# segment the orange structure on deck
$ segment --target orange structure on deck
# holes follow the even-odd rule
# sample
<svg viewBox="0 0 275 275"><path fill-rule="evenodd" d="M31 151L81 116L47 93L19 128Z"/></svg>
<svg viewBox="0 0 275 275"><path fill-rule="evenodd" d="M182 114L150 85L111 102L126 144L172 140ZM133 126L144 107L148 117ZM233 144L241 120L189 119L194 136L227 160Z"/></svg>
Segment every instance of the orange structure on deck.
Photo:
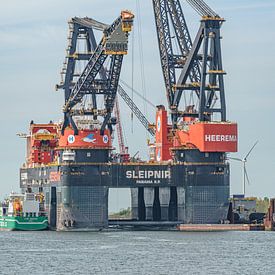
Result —
<svg viewBox="0 0 275 275"><path fill-rule="evenodd" d="M100 135L100 131L99 129L93 130L79 130L78 135L74 135L74 131L70 128L66 128L64 132L64 135L61 135L59 141L59 147L71 147L98 148L102 148L106 147L107 148L111 147L111 138L109 130L105 130L103 135Z"/></svg>
<svg viewBox="0 0 275 275"><path fill-rule="evenodd" d="M228 122L197 122L188 126L189 130L177 130L175 136L174 143L174 147L179 147L184 146L198 149L202 152L237 152L237 142L238 138L237 133L237 124Z"/></svg>
<svg viewBox="0 0 275 275"><path fill-rule="evenodd" d="M58 140L59 136L58 129L58 125L53 123L45 124L35 124L31 123L30 128L30 136L27 137L27 161L28 165L37 164L47 164L55 161L57 154L56 149L58 145Z"/></svg>
<svg viewBox="0 0 275 275"><path fill-rule="evenodd" d="M166 111L164 106L158 106L158 108L156 116L156 131L155 136L156 144L155 142L156 150L156 160L159 161L163 161L171 159L171 156L170 149L172 145L171 127L167 122L167 111Z"/></svg>
<svg viewBox="0 0 275 275"><path fill-rule="evenodd" d="M162 105L158 107L156 114L155 152L156 161L166 161L172 159L171 153L171 149L197 149L201 152L237 152L238 146L238 132L236 123L228 122L202 122L192 118L190 119L183 118L181 123L179 129L172 129L172 125L168 124L167 110Z"/></svg>

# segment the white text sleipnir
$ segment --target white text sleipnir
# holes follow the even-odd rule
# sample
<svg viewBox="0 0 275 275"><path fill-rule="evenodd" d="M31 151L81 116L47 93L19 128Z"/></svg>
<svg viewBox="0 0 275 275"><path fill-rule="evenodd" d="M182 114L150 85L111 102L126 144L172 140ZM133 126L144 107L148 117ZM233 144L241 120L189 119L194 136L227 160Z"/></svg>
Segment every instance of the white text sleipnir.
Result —
<svg viewBox="0 0 275 275"><path fill-rule="evenodd" d="M134 171L126 171L126 178L133 179L164 179L171 178L171 173L170 171L160 170L152 171L154 170L144 170L136 171L132 170Z"/></svg>
<svg viewBox="0 0 275 275"><path fill-rule="evenodd" d="M236 142L237 140L237 136L235 135L217 135L211 134L213 135L205 135L205 141L208 142Z"/></svg>

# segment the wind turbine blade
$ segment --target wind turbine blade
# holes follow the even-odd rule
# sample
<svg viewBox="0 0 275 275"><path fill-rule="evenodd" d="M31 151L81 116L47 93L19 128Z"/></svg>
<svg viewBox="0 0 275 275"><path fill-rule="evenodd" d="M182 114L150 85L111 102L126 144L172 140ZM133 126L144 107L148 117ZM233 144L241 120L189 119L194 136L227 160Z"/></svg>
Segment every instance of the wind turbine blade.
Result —
<svg viewBox="0 0 275 275"><path fill-rule="evenodd" d="M250 185L250 181L248 175L246 167L244 165L244 171L246 179L249 185Z"/></svg>
<svg viewBox="0 0 275 275"><path fill-rule="evenodd" d="M244 160L246 160L252 151L255 147L257 145L258 141L255 142L255 143L245 157Z"/></svg>
<svg viewBox="0 0 275 275"><path fill-rule="evenodd" d="M238 158L230 157L226 157L229 159L236 160L237 161L241 161L242 163L242 159Z"/></svg>

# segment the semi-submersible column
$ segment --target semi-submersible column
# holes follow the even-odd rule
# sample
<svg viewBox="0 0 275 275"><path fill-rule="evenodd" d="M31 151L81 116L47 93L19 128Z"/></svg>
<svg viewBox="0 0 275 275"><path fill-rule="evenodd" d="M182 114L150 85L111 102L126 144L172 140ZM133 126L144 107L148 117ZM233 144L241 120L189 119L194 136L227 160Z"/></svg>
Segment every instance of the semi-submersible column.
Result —
<svg viewBox="0 0 275 275"><path fill-rule="evenodd" d="M138 188L131 188L131 200L132 216L133 220L144 221L177 221L184 222L185 208L185 191L184 187L140 187Z"/></svg>
<svg viewBox="0 0 275 275"><path fill-rule="evenodd" d="M61 179L60 196L57 196L57 205L58 209L57 214L57 230L74 229L80 228L83 229L87 228L92 229L102 228L108 226L108 193L109 185L103 182L102 173L106 172L101 168L101 164L107 163L109 158L109 149L76 149L64 150L61 156L63 163L61 167ZM76 139L77 139L86 135L81 131ZM95 137L101 138L100 134L96 135L94 132Z"/></svg>

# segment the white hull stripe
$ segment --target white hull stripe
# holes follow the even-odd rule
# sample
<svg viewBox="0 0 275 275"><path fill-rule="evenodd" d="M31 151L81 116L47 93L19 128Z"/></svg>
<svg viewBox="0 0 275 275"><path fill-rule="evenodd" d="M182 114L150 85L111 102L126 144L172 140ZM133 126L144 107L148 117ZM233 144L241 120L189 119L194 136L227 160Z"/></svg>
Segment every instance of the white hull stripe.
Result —
<svg viewBox="0 0 275 275"><path fill-rule="evenodd" d="M7 219L3 220L5 219L0 219L0 221L7 222L5 221L10 222L16 222L18 224L25 225L29 225L27 224L32 225L43 224L48 222L48 220L46 220L42 222L22 222L15 220Z"/></svg>

